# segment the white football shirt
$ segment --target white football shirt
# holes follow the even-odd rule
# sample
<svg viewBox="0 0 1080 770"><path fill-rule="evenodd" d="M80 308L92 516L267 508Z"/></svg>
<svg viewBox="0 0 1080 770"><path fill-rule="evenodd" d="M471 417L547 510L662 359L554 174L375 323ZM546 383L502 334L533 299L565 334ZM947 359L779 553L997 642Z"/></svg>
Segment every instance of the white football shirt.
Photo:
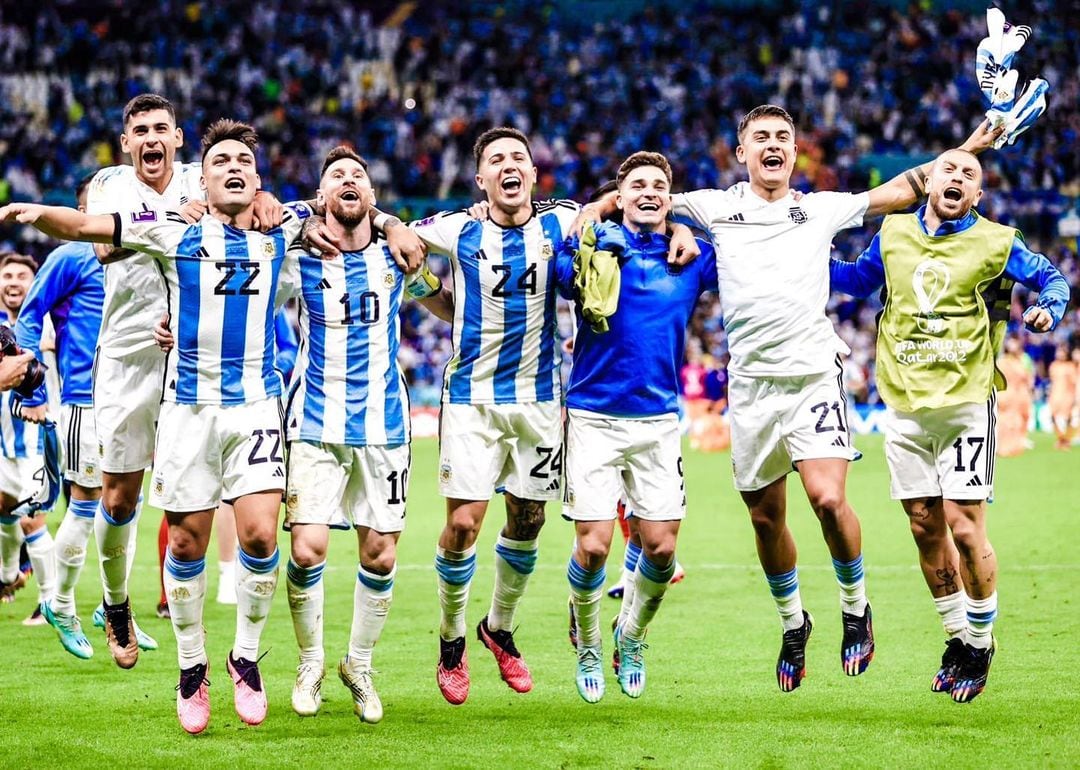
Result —
<svg viewBox="0 0 1080 770"><path fill-rule="evenodd" d="M673 215L709 231L715 246L723 319L731 357L730 370L739 375L756 377L809 375L831 371L838 353L845 355L851 351L837 335L825 311L830 287L829 264L832 238L841 230L862 224L869 202L868 193L821 192L805 194L797 202L792 194L771 203L753 193L745 181L725 190L702 190L673 195Z"/></svg>
<svg viewBox="0 0 1080 770"><path fill-rule="evenodd" d="M105 295L99 346L102 353L114 358L155 346L152 330L167 308L165 286L160 268L149 255L141 253L105 266ZM103 214L147 208L158 210L177 210L189 201L205 197L200 188L201 164L175 161L173 165L173 176L167 188L160 194L137 177L133 166L123 165L104 168L94 175L87 192L87 214Z"/></svg>

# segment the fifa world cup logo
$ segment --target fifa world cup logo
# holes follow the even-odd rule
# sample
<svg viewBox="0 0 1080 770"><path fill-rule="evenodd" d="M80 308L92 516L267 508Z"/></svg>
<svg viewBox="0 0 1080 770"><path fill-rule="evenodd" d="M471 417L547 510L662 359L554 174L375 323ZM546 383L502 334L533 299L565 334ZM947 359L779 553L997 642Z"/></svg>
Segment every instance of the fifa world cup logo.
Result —
<svg viewBox="0 0 1080 770"><path fill-rule="evenodd" d="M914 315L919 329L925 334L940 335L945 331L945 317L935 311L936 306L948 289L950 282L950 273L943 263L935 259L929 259L920 263L914 271L912 287L920 312Z"/></svg>

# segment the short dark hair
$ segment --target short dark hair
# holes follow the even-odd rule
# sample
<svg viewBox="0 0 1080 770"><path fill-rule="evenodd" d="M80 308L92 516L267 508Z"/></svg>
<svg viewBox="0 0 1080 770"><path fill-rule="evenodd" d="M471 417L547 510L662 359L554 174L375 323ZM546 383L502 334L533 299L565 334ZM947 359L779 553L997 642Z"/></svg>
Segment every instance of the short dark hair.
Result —
<svg viewBox="0 0 1080 770"><path fill-rule="evenodd" d="M9 252L0 256L0 270L11 264L20 264L29 268L35 275L38 270L38 263L33 257L15 252Z"/></svg>
<svg viewBox="0 0 1080 770"><path fill-rule="evenodd" d="M89 186L97 172L90 172L81 178L75 185L74 189L76 201L80 198Z"/></svg>
<svg viewBox="0 0 1080 770"><path fill-rule="evenodd" d="M175 125L176 115L174 107L165 97L152 93L145 93L132 98L126 105L123 112L123 122L125 130L130 119L134 116L146 112L159 109L166 110Z"/></svg>
<svg viewBox="0 0 1080 770"><path fill-rule="evenodd" d="M531 151L528 139L524 133L514 127L503 126L489 129L483 132L474 143L473 152L477 168L479 168L483 153L487 146L496 141L503 138L511 138L520 141L525 147L531 162L532 158Z"/></svg>
<svg viewBox="0 0 1080 770"><path fill-rule="evenodd" d="M228 140L235 140L244 144L254 153L258 145L258 136L256 130L251 125L231 119L221 118L210 125L206 130L201 139L202 159L204 160L210 149L218 143Z"/></svg>
<svg viewBox="0 0 1080 770"><path fill-rule="evenodd" d="M758 119L768 117L777 117L786 121L791 127L794 134L794 122L790 114L783 108L777 105L769 104L764 104L753 108L750 112L746 113L740 121L737 128L737 139L741 143L743 134L751 121Z"/></svg>
<svg viewBox="0 0 1080 770"><path fill-rule="evenodd" d="M617 185L621 186L627 176L634 170L641 167L650 166L656 167L663 171L670 186L672 179L672 171L670 163L665 156L659 153L646 151L639 151L632 154L623 161L618 170L616 179Z"/></svg>
<svg viewBox="0 0 1080 770"><path fill-rule="evenodd" d="M594 190L588 199L587 203L594 203L610 193L617 190L618 184L616 180L608 180Z"/></svg>
<svg viewBox="0 0 1080 770"><path fill-rule="evenodd" d="M354 160L358 163L367 171L368 167L367 161L354 150L350 147L345 145L340 145L333 148L327 153L320 172L320 179L324 176L328 168L336 162L346 158Z"/></svg>

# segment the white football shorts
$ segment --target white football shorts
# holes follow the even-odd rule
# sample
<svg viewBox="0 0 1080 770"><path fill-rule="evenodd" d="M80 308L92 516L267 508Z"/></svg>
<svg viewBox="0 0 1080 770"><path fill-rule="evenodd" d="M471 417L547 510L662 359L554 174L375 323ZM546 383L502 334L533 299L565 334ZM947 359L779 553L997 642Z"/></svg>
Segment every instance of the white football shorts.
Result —
<svg viewBox="0 0 1080 770"><path fill-rule="evenodd" d="M953 500L984 500L993 498L993 481L996 458L996 393L988 401L905 413L887 409L885 425L885 451L891 479L891 497L897 500L937 497Z"/></svg>
<svg viewBox="0 0 1080 770"><path fill-rule="evenodd" d="M729 412L731 435L731 458L736 490L756 492L795 469L794 464L802 460L834 458L856 460L862 455L854 449L848 422L846 397L842 384L843 372L841 360L837 356L835 372L791 377L745 377L732 373L729 383Z"/></svg>
<svg viewBox="0 0 1080 770"><path fill-rule="evenodd" d="M98 488L102 487L100 455L95 425L94 407L71 404L62 404L60 412L60 428L63 438L64 476L66 480L84 488Z"/></svg>
<svg viewBox="0 0 1080 770"><path fill-rule="evenodd" d="M311 443L298 440L290 443L288 457L288 479L284 527L289 530L293 524L322 524L335 528L366 527L382 533L399 532L404 529L411 457L410 445L354 447L340 444Z"/></svg>
<svg viewBox="0 0 1080 770"><path fill-rule="evenodd" d="M95 419L101 471L118 474L142 470L150 466L154 458L155 435L162 399L162 391L166 360L165 353L152 346L121 357L104 356L99 350L95 360L93 378L94 415Z"/></svg>
<svg viewBox="0 0 1080 770"><path fill-rule="evenodd" d="M166 510L181 513L215 509L222 500L229 502L248 494L273 490L285 491L286 485L285 447L280 399L271 398L235 406L179 404L168 402L162 405L157 441L157 450L151 482L151 504Z"/></svg>
<svg viewBox="0 0 1080 770"><path fill-rule="evenodd" d="M685 518L686 502L678 416L673 414L638 419L612 417L571 408L567 413L566 445L566 486L564 498L564 517L576 521L614 520L617 515L617 502L623 494L635 518L653 521L680 520Z"/></svg>
<svg viewBox="0 0 1080 770"><path fill-rule="evenodd" d="M521 499L543 501L560 499L562 475L562 433L561 404L557 401L496 405L442 404L440 416L440 447L439 490L444 497L466 500L489 500L496 491L505 491Z"/></svg>
<svg viewBox="0 0 1080 770"><path fill-rule="evenodd" d="M0 492L18 501L24 500L37 492L41 489L44 476L44 464L43 457L39 455L30 457L16 458L0 457Z"/></svg>

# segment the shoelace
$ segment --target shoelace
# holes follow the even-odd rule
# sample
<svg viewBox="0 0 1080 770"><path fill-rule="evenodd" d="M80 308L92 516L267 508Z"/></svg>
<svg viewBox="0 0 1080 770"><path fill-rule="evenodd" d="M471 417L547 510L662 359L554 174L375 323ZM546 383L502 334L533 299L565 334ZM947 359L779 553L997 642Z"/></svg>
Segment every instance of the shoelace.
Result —
<svg viewBox="0 0 1080 770"><path fill-rule="evenodd" d="M453 669L459 665L463 656L465 649L464 638L452 642L448 642L441 640L440 660L445 670Z"/></svg>
<svg viewBox="0 0 1080 770"><path fill-rule="evenodd" d="M120 647L126 647L130 644L129 629L129 625L130 611L129 606L126 602L119 605L105 607L105 613L113 630L116 640Z"/></svg>
<svg viewBox="0 0 1080 770"><path fill-rule="evenodd" d="M626 640L621 642L620 648L621 665L629 662L630 667L636 667L642 665L643 661L643 651L649 648L646 643L633 640Z"/></svg>
<svg viewBox="0 0 1080 770"><path fill-rule="evenodd" d="M261 679L258 668L258 664L265 658L269 650L260 655L254 662L250 662L242 658L233 658L232 661L234 669L242 681L246 684L253 690L258 691L262 691Z"/></svg>
<svg viewBox="0 0 1080 770"><path fill-rule="evenodd" d="M207 668L206 664L200 664L188 669L181 671L180 681L175 689L180 692L181 696L186 699L192 697L197 691L204 681L209 688L211 682L206 676Z"/></svg>
<svg viewBox="0 0 1080 770"><path fill-rule="evenodd" d="M602 670L603 664L602 665L601 649L593 647L586 647L579 652L579 664L582 670L588 673L595 673Z"/></svg>
<svg viewBox="0 0 1080 770"><path fill-rule="evenodd" d="M513 634L516 628L512 631L502 630L494 631L487 627L488 633L499 646L505 652L513 657L521 657L514 642Z"/></svg>

